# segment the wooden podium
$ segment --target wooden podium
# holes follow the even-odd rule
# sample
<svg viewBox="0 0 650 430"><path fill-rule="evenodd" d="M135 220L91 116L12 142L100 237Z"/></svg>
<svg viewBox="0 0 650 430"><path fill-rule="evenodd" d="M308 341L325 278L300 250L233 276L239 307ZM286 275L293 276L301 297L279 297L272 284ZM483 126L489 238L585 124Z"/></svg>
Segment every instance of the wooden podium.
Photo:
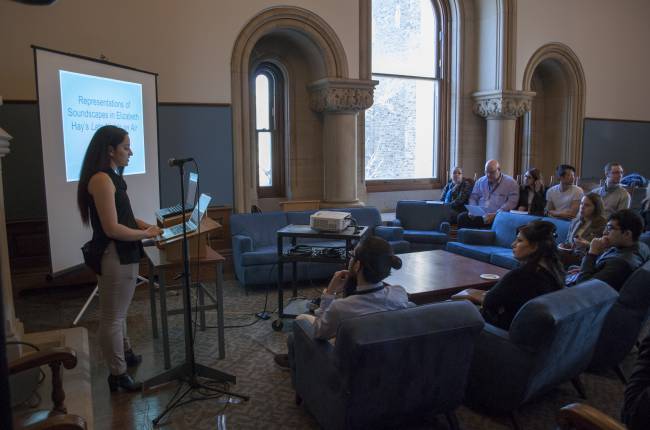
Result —
<svg viewBox="0 0 650 430"><path fill-rule="evenodd" d="M209 233L221 228L221 225L207 216L204 216L200 224L199 229L187 233L188 243L188 251L190 259L197 258L204 258L206 255L206 245L209 245ZM178 261L183 259L183 237L182 234L168 240L156 242L156 245L159 249L164 250L167 260L172 261ZM176 219L180 222L184 218L179 215Z"/></svg>

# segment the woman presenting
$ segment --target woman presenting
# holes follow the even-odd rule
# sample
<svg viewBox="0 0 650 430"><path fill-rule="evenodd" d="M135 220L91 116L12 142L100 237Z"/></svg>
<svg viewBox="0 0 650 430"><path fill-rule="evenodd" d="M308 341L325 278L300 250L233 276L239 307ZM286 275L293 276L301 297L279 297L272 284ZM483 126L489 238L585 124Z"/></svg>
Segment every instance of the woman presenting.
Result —
<svg viewBox="0 0 650 430"><path fill-rule="evenodd" d="M142 239L154 237L161 233L160 229L134 217L127 192L127 186L121 174L131 155L129 134L119 127L108 125L98 129L92 138L83 160L77 194L78 205L83 223L92 225L93 235L90 245L98 261L93 267L97 273L100 302L100 315L99 338L101 350L110 370L108 381L110 390L115 391L119 388L129 391L140 391L141 383L135 382L127 372L127 366L140 364L141 357L133 353L126 332L126 315L134 293L140 260L143 256Z"/></svg>

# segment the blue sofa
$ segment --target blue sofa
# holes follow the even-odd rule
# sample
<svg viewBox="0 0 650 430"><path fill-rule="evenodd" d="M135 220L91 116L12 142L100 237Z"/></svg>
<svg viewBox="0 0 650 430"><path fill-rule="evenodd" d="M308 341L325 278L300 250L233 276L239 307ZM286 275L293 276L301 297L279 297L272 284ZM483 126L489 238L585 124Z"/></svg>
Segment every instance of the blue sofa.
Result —
<svg viewBox="0 0 650 430"><path fill-rule="evenodd" d="M274 212L250 214L233 214L230 219L233 259L236 277L243 286L275 283L277 280L277 231L289 224L309 224L309 216L316 211L305 211L301 212ZM379 236L387 240L391 245L395 253L408 252L409 244L402 237L402 228L383 226L380 213L376 207L363 207L332 210L350 212L360 225L368 226L371 234ZM324 263L298 263L298 280L323 279L330 277L335 271L341 269L340 265ZM343 241L308 241L300 239L297 243L309 243L321 246L345 246ZM290 266L286 264L284 272L285 281L290 280L291 276ZM291 247L290 240L285 240L285 253Z"/></svg>
<svg viewBox="0 0 650 430"><path fill-rule="evenodd" d="M521 405L559 384L571 380L580 393L581 387L578 377L589 365L605 318L617 296L616 291L600 280L590 280L573 287L564 289L535 298L524 305L515 316L509 331L486 324L477 342L469 377L467 392L467 401L470 406L496 413L511 413Z"/></svg>
<svg viewBox="0 0 650 430"><path fill-rule="evenodd" d="M509 269L515 269L519 264L512 254L511 245L515 239L518 227L535 220L543 220L551 222L556 225L557 233L556 243L562 243L567 236L570 222L554 218L504 212L498 212L490 230L472 229L459 229L456 242L448 242L446 247L447 251L462 255Z"/></svg>
<svg viewBox="0 0 650 430"><path fill-rule="evenodd" d="M323 429L402 428L405 423L432 414L445 414L452 428L458 428L454 411L463 400L469 367L475 344L484 322L476 308L467 301L438 303L400 310L375 313L346 320L339 327L335 344L313 338L313 326L305 321L297 320L293 326L293 335L288 339L292 378L297 398L316 419Z"/></svg>
<svg viewBox="0 0 650 430"><path fill-rule="evenodd" d="M411 251L420 251L434 249L443 249L448 241L449 237L450 226L449 222L450 212L448 207L440 202L417 200L403 200L397 202L396 211L396 219L388 222L388 225L395 226L401 226L404 230L403 235L405 240L409 242Z"/></svg>
<svg viewBox="0 0 650 430"><path fill-rule="evenodd" d="M618 294L618 298L607 315L598 341L590 367L595 370L613 367L623 382L627 383L619 365L635 345L644 324L647 319L650 306L650 261L639 268L626 280Z"/></svg>

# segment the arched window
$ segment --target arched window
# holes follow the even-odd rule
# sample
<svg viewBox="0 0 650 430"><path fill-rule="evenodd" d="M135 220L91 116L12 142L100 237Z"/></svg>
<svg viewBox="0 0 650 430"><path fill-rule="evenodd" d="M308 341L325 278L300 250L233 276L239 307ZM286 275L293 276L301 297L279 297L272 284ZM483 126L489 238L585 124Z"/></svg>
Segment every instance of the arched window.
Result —
<svg viewBox="0 0 650 430"><path fill-rule="evenodd" d="M270 63L262 63L256 69L253 75L254 79L255 111L255 136L257 144L257 185L258 197L262 198L271 197L281 197L285 196L284 179L284 102L283 79L282 74L278 67Z"/></svg>
<svg viewBox="0 0 650 430"><path fill-rule="evenodd" d="M372 78L379 81L374 93L374 105L365 113L365 178L369 187L385 184L401 185L398 189L432 188L444 174L441 164L441 142L440 134L442 69L441 50L443 38L437 2L430 0L371 0L371 38Z"/></svg>

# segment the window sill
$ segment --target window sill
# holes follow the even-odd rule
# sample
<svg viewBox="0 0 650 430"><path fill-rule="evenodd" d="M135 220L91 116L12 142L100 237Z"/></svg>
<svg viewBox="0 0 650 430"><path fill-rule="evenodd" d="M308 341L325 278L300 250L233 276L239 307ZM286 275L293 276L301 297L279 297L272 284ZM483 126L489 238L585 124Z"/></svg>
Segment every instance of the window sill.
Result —
<svg viewBox="0 0 650 430"><path fill-rule="evenodd" d="M392 180L366 180L366 192L370 193L377 192L400 191L404 191L427 190L431 189L442 188L442 184L440 180L430 178L432 179L414 179Z"/></svg>

